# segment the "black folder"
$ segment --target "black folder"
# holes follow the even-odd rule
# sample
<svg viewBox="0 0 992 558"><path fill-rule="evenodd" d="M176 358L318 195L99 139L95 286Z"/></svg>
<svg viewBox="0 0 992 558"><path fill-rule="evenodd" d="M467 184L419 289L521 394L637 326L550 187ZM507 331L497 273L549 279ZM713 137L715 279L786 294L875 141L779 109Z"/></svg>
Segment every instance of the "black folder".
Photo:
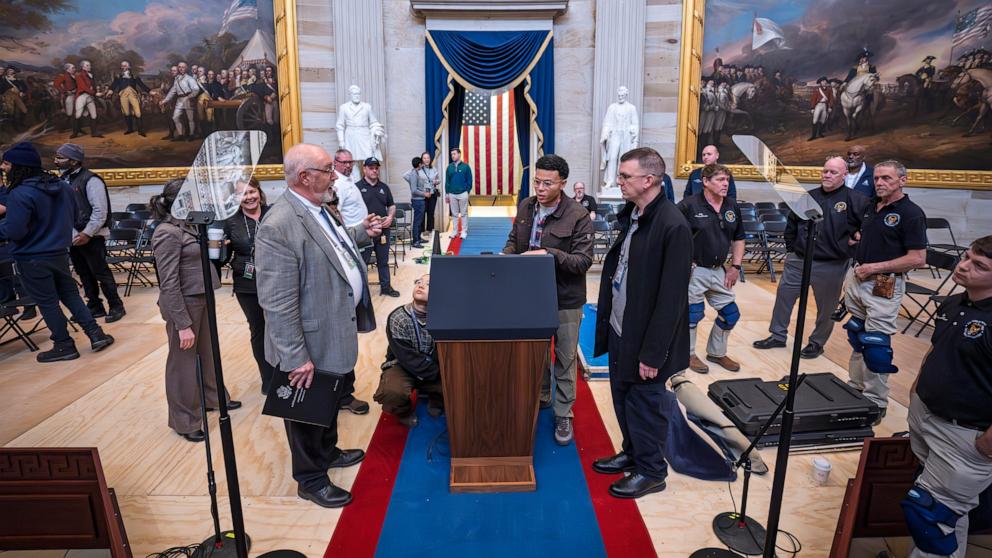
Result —
<svg viewBox="0 0 992 558"><path fill-rule="evenodd" d="M325 371L315 370L310 388L291 387L288 374L280 371L275 372L263 407L262 414L299 422L328 427L336 420L339 403L346 385L346 377Z"/></svg>

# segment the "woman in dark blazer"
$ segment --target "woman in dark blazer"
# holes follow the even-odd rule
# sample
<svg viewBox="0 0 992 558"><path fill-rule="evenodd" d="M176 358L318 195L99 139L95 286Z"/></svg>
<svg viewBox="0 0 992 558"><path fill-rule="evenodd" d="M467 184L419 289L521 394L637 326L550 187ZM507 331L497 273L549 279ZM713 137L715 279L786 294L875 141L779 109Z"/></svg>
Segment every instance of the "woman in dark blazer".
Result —
<svg viewBox="0 0 992 558"><path fill-rule="evenodd" d="M159 309L166 324L169 346L165 375L170 428L189 441L198 442L205 438L202 428L200 397L196 371L196 355L200 357L208 408L217 408L218 402L200 251L195 230L170 215L171 208L183 184L184 179L174 179L165 185L162 194L151 197L150 204L153 216L161 221L154 231L151 242L159 281ZM219 288L220 282L214 267L210 265L213 289ZM235 409L241 407L241 402L228 400L228 409Z"/></svg>
<svg viewBox="0 0 992 558"><path fill-rule="evenodd" d="M265 323L263 310L259 305L256 288L254 259L255 239L260 221L268 210L265 195L257 180L253 176L246 187L238 213L227 219L224 226L225 236L228 240L228 250L234 283L233 291L248 321L252 351L260 372L262 393L267 394L274 369L265 359L264 341L265 337Z"/></svg>

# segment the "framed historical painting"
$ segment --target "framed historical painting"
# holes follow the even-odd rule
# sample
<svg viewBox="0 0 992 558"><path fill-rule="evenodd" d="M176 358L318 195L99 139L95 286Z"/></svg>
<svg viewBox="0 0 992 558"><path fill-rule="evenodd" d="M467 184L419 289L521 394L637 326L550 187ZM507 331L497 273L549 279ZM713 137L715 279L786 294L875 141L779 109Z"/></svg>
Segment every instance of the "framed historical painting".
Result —
<svg viewBox="0 0 992 558"><path fill-rule="evenodd" d="M717 145L721 163L730 165L737 178L760 179L730 138L737 133L758 136L800 181L817 181L826 155L846 155L851 148L862 147L869 161L900 160L910 169L910 183L922 186L984 189L992 186L992 52L992 6L986 0L912 0L861 2L842 0L688 0L684 1L676 157L677 175L683 177L700 165L700 152L705 145Z"/></svg>
<svg viewBox="0 0 992 558"><path fill-rule="evenodd" d="M99 172L111 185L149 184L184 175L206 136L218 130L262 130L268 136L255 174L261 179L282 178L282 153L301 138L294 0L121 0L102 2L79 0L22 0L7 4L0 39L0 150L22 140L36 144L48 167L57 148L68 141L84 147L86 166Z"/></svg>

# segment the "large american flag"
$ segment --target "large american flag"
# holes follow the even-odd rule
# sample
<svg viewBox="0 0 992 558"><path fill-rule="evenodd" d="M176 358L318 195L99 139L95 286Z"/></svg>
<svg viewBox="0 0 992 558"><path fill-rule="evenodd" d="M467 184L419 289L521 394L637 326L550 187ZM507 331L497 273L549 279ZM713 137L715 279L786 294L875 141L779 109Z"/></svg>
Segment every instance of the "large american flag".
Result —
<svg viewBox="0 0 992 558"><path fill-rule="evenodd" d="M472 167L475 184L474 195L514 195L518 190L523 170L515 126L513 90L497 95L484 91L467 91L464 106L461 145L464 161Z"/></svg>
<svg viewBox="0 0 992 558"><path fill-rule="evenodd" d="M235 21L245 19L258 18L257 0L232 0L225 12L223 16L221 29L218 35L221 35L229 29L230 24Z"/></svg>
<svg viewBox="0 0 992 558"><path fill-rule="evenodd" d="M973 39L986 37L992 28L992 7L984 6L973 10L963 15L957 19L952 43L955 48Z"/></svg>

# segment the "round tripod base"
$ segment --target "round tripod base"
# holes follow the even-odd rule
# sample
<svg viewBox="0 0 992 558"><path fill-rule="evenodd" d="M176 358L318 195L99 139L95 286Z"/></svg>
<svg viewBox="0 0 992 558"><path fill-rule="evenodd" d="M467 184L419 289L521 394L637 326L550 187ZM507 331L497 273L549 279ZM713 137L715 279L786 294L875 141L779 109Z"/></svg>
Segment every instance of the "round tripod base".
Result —
<svg viewBox="0 0 992 558"><path fill-rule="evenodd" d="M736 552L747 555L762 555L766 531L760 524L751 518L731 512L725 512L716 516L713 521L713 528L716 535L724 545Z"/></svg>
<svg viewBox="0 0 992 558"><path fill-rule="evenodd" d="M744 558L740 555L727 549L713 548L705 548L696 551L690 555L690 558Z"/></svg>
<svg viewBox="0 0 992 558"><path fill-rule="evenodd" d="M214 535L204 540L193 554L191 558L237 558L236 540L234 531L222 531L220 541L216 543ZM246 533L246 548L250 550L251 546L251 540Z"/></svg>
<svg viewBox="0 0 992 558"><path fill-rule="evenodd" d="M288 550L275 550L262 554L257 558L306 558L306 555L296 551Z"/></svg>

